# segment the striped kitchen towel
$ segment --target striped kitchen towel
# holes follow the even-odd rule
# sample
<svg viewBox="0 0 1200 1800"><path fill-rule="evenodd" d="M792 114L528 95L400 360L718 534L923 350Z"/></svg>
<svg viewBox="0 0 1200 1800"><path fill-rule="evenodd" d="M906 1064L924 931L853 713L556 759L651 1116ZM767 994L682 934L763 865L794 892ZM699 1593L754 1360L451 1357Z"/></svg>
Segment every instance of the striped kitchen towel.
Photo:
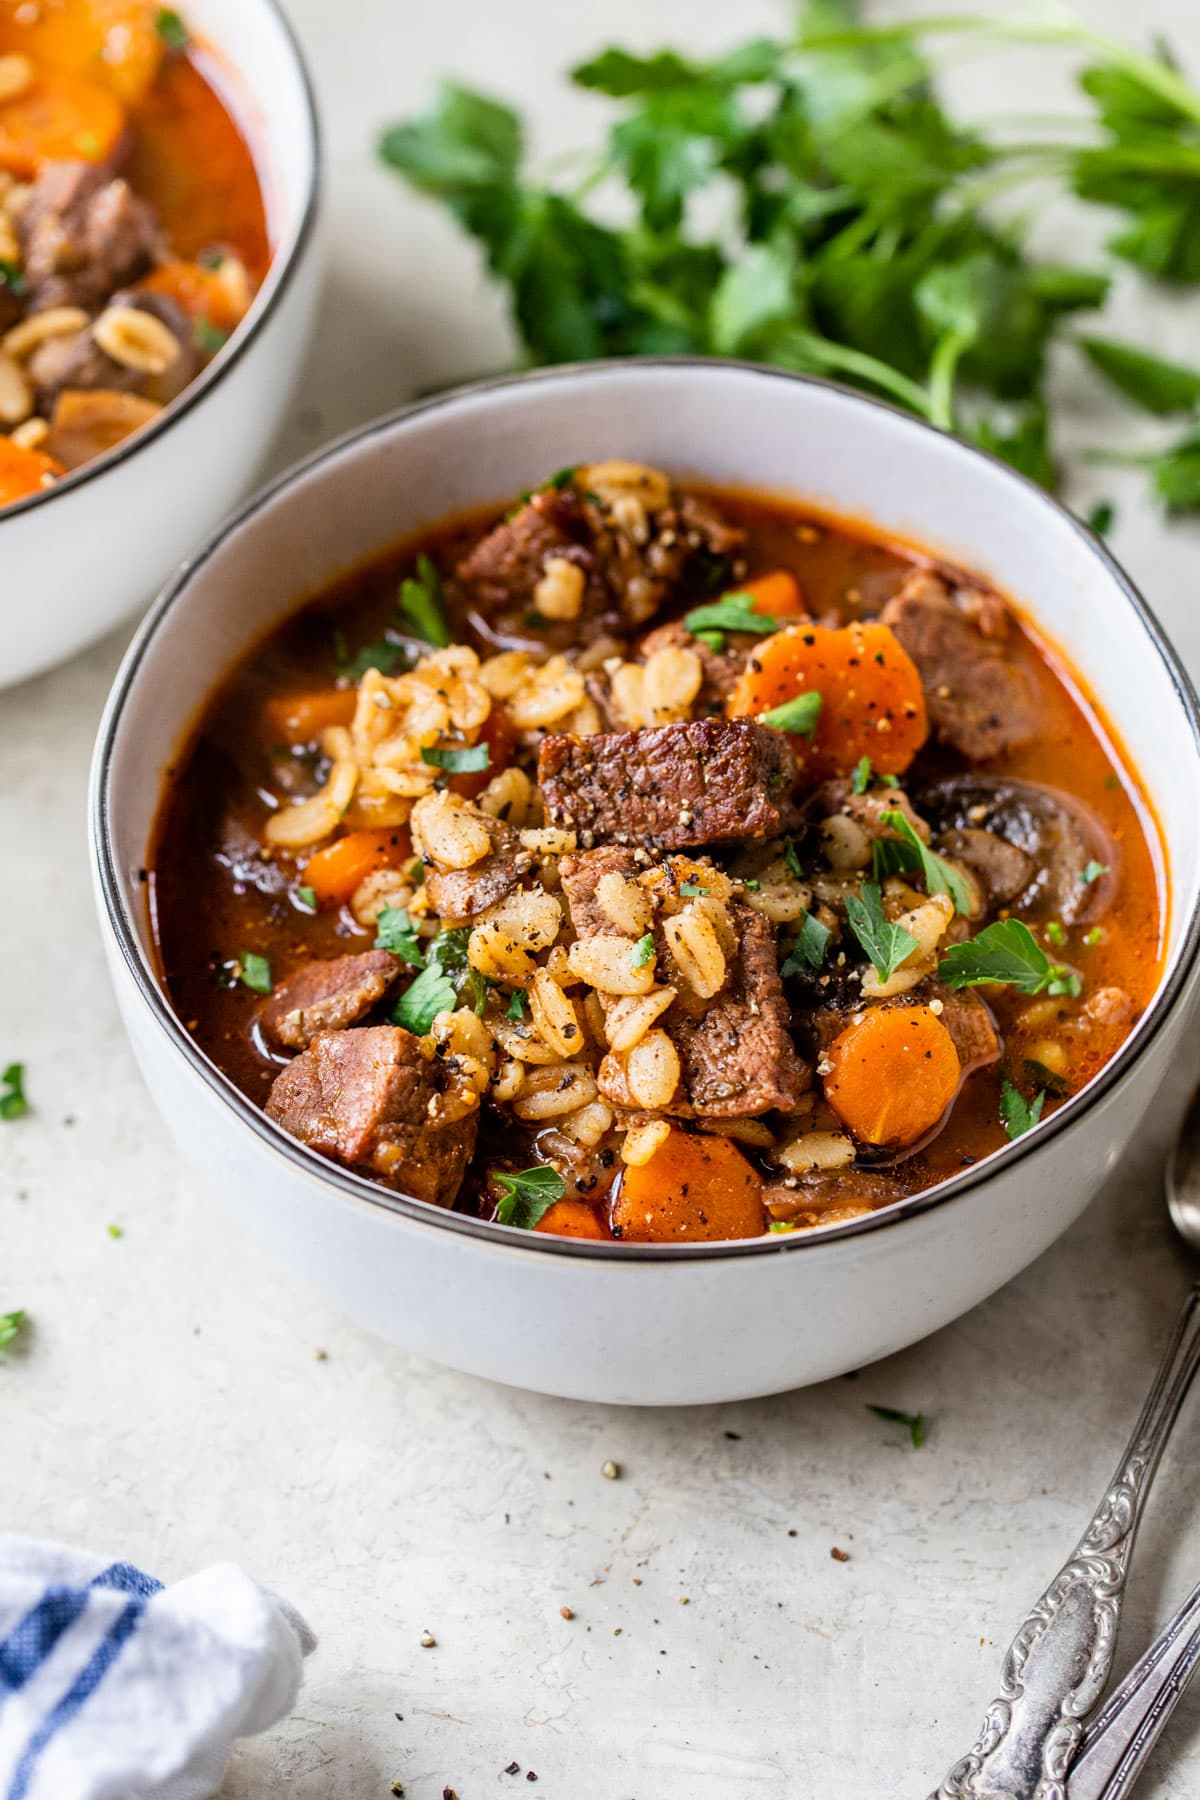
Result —
<svg viewBox="0 0 1200 1800"><path fill-rule="evenodd" d="M0 1533L0 1800L205 1800L220 1787L233 1740L263 1730L290 1710L298 1693L303 1659L316 1645L303 1618L232 1564L218 1564L169 1588L124 1562L112 1562L63 1546Z"/></svg>

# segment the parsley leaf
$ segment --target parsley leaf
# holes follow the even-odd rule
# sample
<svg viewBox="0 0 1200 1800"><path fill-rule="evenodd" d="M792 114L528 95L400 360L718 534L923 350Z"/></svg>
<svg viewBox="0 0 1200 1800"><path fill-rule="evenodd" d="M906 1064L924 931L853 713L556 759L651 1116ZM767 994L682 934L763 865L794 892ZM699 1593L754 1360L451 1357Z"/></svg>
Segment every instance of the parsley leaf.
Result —
<svg viewBox="0 0 1200 1800"><path fill-rule="evenodd" d="M194 337L197 347L206 355L215 356L229 340L230 333L217 327L205 316L196 320L194 328Z"/></svg>
<svg viewBox="0 0 1200 1800"><path fill-rule="evenodd" d="M887 982L898 968L918 946L918 940L904 928L887 920L883 911L880 887L874 884L865 884L860 896L849 896L845 903L851 928L867 956L874 966L881 982Z"/></svg>
<svg viewBox="0 0 1200 1800"><path fill-rule="evenodd" d="M1040 1119L1046 1096L1045 1090L1039 1090L1032 1102L1027 1103L1015 1085L1006 1076L1002 1083L1000 1106L1000 1116L1007 1138L1013 1140L1029 1131Z"/></svg>
<svg viewBox="0 0 1200 1800"><path fill-rule="evenodd" d="M816 971L824 966L831 934L829 929L807 911L803 916L799 933L794 944L781 969L781 976L785 979L802 971Z"/></svg>
<svg viewBox="0 0 1200 1800"><path fill-rule="evenodd" d="M872 776L872 761L868 755L863 755L859 760L855 768L852 779L852 790L853 794L860 796L866 793L870 785Z"/></svg>
<svg viewBox="0 0 1200 1800"><path fill-rule="evenodd" d="M402 582L399 602L401 611L414 634L437 647L447 647L451 641L441 581L436 569L429 557L423 554L417 557L417 578L407 578Z"/></svg>
<svg viewBox="0 0 1200 1800"><path fill-rule="evenodd" d="M439 1012L455 1010L458 995L454 983L443 971L431 953L426 965L397 1002L391 1014L392 1022L408 1030L417 1036L427 1036Z"/></svg>
<svg viewBox="0 0 1200 1800"><path fill-rule="evenodd" d="M949 946L939 964L939 978L954 989L989 984L1014 986L1022 993L1033 995L1044 990L1053 995L1079 993L1079 977L1063 965L1052 963L1025 924L1014 918L990 924L971 941Z"/></svg>
<svg viewBox="0 0 1200 1800"><path fill-rule="evenodd" d="M13 295L20 295L24 293L27 286L23 272L19 264L7 259L0 259L0 285Z"/></svg>
<svg viewBox="0 0 1200 1800"><path fill-rule="evenodd" d="M565 1194L565 1181L557 1170L548 1165L539 1165L520 1171L512 1172L493 1170L489 1172L490 1183L500 1192L494 1215L495 1222L527 1230L534 1230L549 1210Z"/></svg>
<svg viewBox="0 0 1200 1800"><path fill-rule="evenodd" d="M1086 519L1088 526L1097 536L1104 537L1110 532L1116 522L1116 508L1111 501L1099 501L1089 512Z"/></svg>
<svg viewBox="0 0 1200 1800"><path fill-rule="evenodd" d="M648 932L635 943L631 952L631 961L634 968L640 968L653 961L655 954L654 938L652 932Z"/></svg>
<svg viewBox="0 0 1200 1800"><path fill-rule="evenodd" d="M693 609L684 616L684 624L689 633L695 634L704 631L741 632L764 636L774 633L781 622L776 618L755 611L752 597L743 593L731 593L723 596L716 601Z"/></svg>
<svg viewBox="0 0 1200 1800"><path fill-rule="evenodd" d="M505 1012L506 1018L514 1022L522 1022L526 1015L527 1003L527 997L525 990L517 988L513 991Z"/></svg>
<svg viewBox="0 0 1200 1800"><path fill-rule="evenodd" d="M157 35L169 50L180 51L187 49L190 39L189 29L178 10L163 8L156 13L154 24Z"/></svg>
<svg viewBox="0 0 1200 1800"><path fill-rule="evenodd" d="M311 886L298 886L294 891L295 899L302 909L309 913L315 914L319 909L317 898L315 891Z"/></svg>
<svg viewBox="0 0 1200 1800"><path fill-rule="evenodd" d="M777 730L807 737L810 741L814 738L823 705L823 697L818 691L810 690L760 716L760 723Z"/></svg>
<svg viewBox="0 0 1200 1800"><path fill-rule="evenodd" d="M0 1315L0 1352L7 1350L21 1334L27 1323L27 1315L23 1308Z"/></svg>
<svg viewBox="0 0 1200 1800"><path fill-rule="evenodd" d="M368 644L356 652L349 653L343 634L337 633L335 637L335 655L338 674L349 683L357 684L369 670L374 669L385 676L408 666L409 660L402 646L387 639Z"/></svg>
<svg viewBox="0 0 1200 1800"><path fill-rule="evenodd" d="M437 767L451 773L477 772L487 769L490 763L489 746L485 743L468 747L444 749L421 747L421 760L428 765Z"/></svg>
<svg viewBox="0 0 1200 1800"><path fill-rule="evenodd" d="M262 995L270 995L273 989L269 958L256 952L246 952L240 957L238 975L242 984L249 989Z"/></svg>
<svg viewBox="0 0 1200 1800"><path fill-rule="evenodd" d="M685 881L680 886L679 892L682 897L694 897L710 894L710 889L692 881Z"/></svg>
<svg viewBox="0 0 1200 1800"><path fill-rule="evenodd" d="M790 873L798 880L804 881L804 870L796 846L792 837L788 835L782 840L783 850L783 859Z"/></svg>
<svg viewBox="0 0 1200 1800"><path fill-rule="evenodd" d="M920 1414L910 1414L888 1407L868 1403L867 1410L884 1421L901 1425L909 1431L913 1448L920 1449L924 1442L924 1416Z"/></svg>
<svg viewBox="0 0 1200 1800"><path fill-rule="evenodd" d="M425 960L420 938L406 910L386 906L380 910L376 918L376 931L375 948L386 950L400 957L411 966L419 969L424 966Z"/></svg>
<svg viewBox="0 0 1200 1800"><path fill-rule="evenodd" d="M972 892L966 880L954 867L929 849L905 814L896 808L881 812L880 819L882 825L898 834L898 839L878 839L873 846L873 871L877 880L897 871L919 872L923 876L928 894L946 893L951 899L958 914L968 915L972 909Z"/></svg>
<svg viewBox="0 0 1200 1800"><path fill-rule="evenodd" d="M1085 885L1091 885L1102 876L1110 872L1109 865L1102 864L1098 860L1092 859L1086 865L1079 875L1080 882Z"/></svg>
<svg viewBox="0 0 1200 1800"><path fill-rule="evenodd" d="M24 1080L25 1068L23 1064L14 1062L5 1067L0 1076L0 1120L11 1121L23 1116L30 1110L24 1090Z"/></svg>
<svg viewBox="0 0 1200 1800"><path fill-rule="evenodd" d="M109 1224L107 1227L107 1232L111 1239L118 1240L124 1237L124 1228L116 1224Z"/></svg>
<svg viewBox="0 0 1200 1800"><path fill-rule="evenodd" d="M1092 336L1081 336L1075 340L1091 364L1128 398L1145 410L1159 416L1192 412L1200 402L1200 372L1163 359L1130 345Z"/></svg>

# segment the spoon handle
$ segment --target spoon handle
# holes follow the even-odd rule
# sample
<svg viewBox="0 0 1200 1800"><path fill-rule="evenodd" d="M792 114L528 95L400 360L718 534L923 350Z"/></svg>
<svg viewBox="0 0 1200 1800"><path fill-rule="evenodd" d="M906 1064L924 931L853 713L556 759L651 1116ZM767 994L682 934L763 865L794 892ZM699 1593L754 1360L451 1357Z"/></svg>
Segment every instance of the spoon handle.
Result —
<svg viewBox="0 0 1200 1800"><path fill-rule="evenodd" d="M1111 1672L1126 1576L1144 1503L1169 1435L1200 1362L1200 1284L1190 1291L1122 1460L1076 1548L1035 1605L1010 1646L1003 1665L1000 1696L991 1704L974 1748L953 1767L929 1800L1067 1800L1067 1774L1083 1733L1085 1719L1098 1702Z"/></svg>

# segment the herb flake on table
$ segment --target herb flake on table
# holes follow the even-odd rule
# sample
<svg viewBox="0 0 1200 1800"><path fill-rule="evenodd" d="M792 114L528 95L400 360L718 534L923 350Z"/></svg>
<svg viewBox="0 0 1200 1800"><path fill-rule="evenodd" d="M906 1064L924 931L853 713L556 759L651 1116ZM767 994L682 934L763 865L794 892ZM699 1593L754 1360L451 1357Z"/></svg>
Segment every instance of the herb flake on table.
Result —
<svg viewBox="0 0 1200 1800"><path fill-rule="evenodd" d="M496 1222L527 1230L534 1230L550 1209L565 1194L565 1181L558 1171L549 1165L539 1165L524 1170L512 1172L493 1170L489 1172L489 1180L499 1194L494 1216Z"/></svg>
<svg viewBox="0 0 1200 1800"><path fill-rule="evenodd" d="M845 905L850 925L863 950L873 965L881 983L887 983L900 965L918 948L918 939L905 928L887 920L882 907L881 890L877 884L863 884L860 895L848 895Z"/></svg>
<svg viewBox="0 0 1200 1800"><path fill-rule="evenodd" d="M1035 1126L1041 1117L1046 1097L1046 1090L1039 1090L1031 1101L1027 1102L1013 1082L1005 1076L1002 1082L1000 1105L1000 1116L1006 1135L1010 1141L1022 1136Z"/></svg>
<svg viewBox="0 0 1200 1800"><path fill-rule="evenodd" d="M11 1122L27 1114L30 1109L24 1087L25 1065L16 1061L6 1066L0 1074L0 1120Z"/></svg>
<svg viewBox="0 0 1200 1800"><path fill-rule="evenodd" d="M925 1422L923 1413L911 1414L889 1407L868 1403L866 1409L874 1415L884 1421L901 1425L909 1431L913 1449L918 1449L923 1446L925 1439Z"/></svg>
<svg viewBox="0 0 1200 1800"><path fill-rule="evenodd" d="M27 1326L27 1315L25 1309L17 1309L0 1315L0 1352L4 1352L15 1343Z"/></svg>

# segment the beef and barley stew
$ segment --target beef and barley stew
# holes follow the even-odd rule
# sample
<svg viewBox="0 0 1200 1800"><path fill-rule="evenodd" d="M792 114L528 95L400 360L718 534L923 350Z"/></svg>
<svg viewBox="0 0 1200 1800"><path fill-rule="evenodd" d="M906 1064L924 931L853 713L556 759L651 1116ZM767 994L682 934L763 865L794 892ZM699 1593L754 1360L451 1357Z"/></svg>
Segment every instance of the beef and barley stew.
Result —
<svg viewBox="0 0 1200 1800"><path fill-rule="evenodd" d="M172 1000L197 1044L286 1131L313 1150L401 1194L547 1233L642 1242L740 1238L845 1220L940 1181L1037 1125L1113 1056L1151 998L1160 966L1163 901L1147 812L1068 672L997 593L969 575L772 500L679 488L654 468L609 462L562 471L503 515L460 519L348 578L263 643L224 684L169 783L148 881L163 971Z"/></svg>
<svg viewBox="0 0 1200 1800"><path fill-rule="evenodd" d="M134 0L0 0L0 508L37 493L148 424L200 373L244 317L269 263L269 245L262 197L249 145L223 99L223 72L176 11Z"/></svg>

